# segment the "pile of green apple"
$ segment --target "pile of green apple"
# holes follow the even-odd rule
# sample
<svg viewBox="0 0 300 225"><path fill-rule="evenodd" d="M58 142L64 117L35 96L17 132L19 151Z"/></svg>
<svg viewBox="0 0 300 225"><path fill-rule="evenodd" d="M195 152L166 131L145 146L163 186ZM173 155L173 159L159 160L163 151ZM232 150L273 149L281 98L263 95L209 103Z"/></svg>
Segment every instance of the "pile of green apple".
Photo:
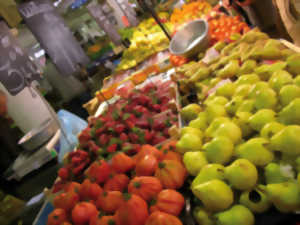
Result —
<svg viewBox="0 0 300 225"><path fill-rule="evenodd" d="M201 63L202 72L197 72L197 78L190 74L188 85L192 82L199 87L203 87L212 85L225 78L230 80L218 87L215 92L204 99L206 88L198 88L198 96L203 100L198 104L190 104L181 109L181 115L183 119L189 125L181 129L177 149L180 153L184 154L184 163L190 175L194 177L191 185L191 189L195 197L202 203L194 209L194 217L200 225L251 225L255 223L254 214L266 212L272 205L281 213L292 212L300 209L300 55L285 47L277 40L269 39L267 35L254 30L241 37L234 42L226 46L222 46L218 43L216 48L221 52L220 57L207 64Z"/></svg>

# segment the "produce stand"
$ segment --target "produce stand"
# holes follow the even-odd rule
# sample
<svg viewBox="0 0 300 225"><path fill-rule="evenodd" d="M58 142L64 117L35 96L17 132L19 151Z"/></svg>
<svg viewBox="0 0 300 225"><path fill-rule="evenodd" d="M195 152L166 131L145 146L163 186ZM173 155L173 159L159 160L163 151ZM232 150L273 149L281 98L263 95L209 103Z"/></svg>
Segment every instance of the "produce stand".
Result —
<svg viewBox="0 0 300 225"><path fill-rule="evenodd" d="M52 189L47 191L48 200L56 207L48 218L58 218L53 214L59 207L65 210L61 219L75 222L81 219L87 224L94 220L114 224L158 224L162 221L170 221L171 225L217 224L221 225L292 224L299 222L299 217L296 211L300 208L299 171L299 132L300 82L299 49L286 41L273 39L256 29L251 29L238 17L230 17L214 11L205 16L210 26L211 43L209 49L182 65L170 70L174 65L165 67L165 74L158 68L159 56L154 56L133 69L118 74L106 80L102 89L97 95L100 105L96 113L89 121L89 126L78 135L79 143L75 151L66 155L64 166L59 170L57 179ZM108 209L111 202L106 199L112 192L118 192L120 206ZM92 208L92 213L78 218L78 206L84 202ZM166 188L174 194L167 197L175 201L170 204L158 205ZM146 169L140 165L152 157L153 163ZM169 52L162 52L163 57L169 58ZM67 195L75 201L66 203ZM144 181L148 186L142 189ZM135 201L135 208L130 204ZM187 20L196 19L190 16ZM123 198L120 192L125 192ZM97 210L105 212L98 214Z"/></svg>

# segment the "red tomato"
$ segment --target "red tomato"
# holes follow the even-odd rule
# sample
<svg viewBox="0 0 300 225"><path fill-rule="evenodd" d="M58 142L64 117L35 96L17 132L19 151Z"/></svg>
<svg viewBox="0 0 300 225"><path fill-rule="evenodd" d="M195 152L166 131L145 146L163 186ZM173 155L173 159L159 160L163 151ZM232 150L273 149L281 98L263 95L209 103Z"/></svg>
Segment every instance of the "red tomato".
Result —
<svg viewBox="0 0 300 225"><path fill-rule="evenodd" d="M148 201L152 199L157 196L158 193L161 192L162 188L162 184L161 183L157 178L153 177L142 176L140 177L136 177L133 179L131 181L128 187L128 191L129 193L137 195L144 199L146 201Z"/></svg>
<svg viewBox="0 0 300 225"><path fill-rule="evenodd" d="M160 161L162 159L163 155L163 153L153 146L149 145L143 145L139 153L138 153L136 158L137 162L142 159L145 155L154 155L157 159L158 160Z"/></svg>
<svg viewBox="0 0 300 225"><path fill-rule="evenodd" d="M73 225L69 222L62 222L64 223L60 224L61 225Z"/></svg>
<svg viewBox="0 0 300 225"><path fill-rule="evenodd" d="M174 190L170 189L165 189L158 194L156 199L153 201L153 205L150 208L150 212L159 211L174 215L174 216L178 216L181 212L184 206L185 202L184 197L178 192Z"/></svg>
<svg viewBox="0 0 300 225"><path fill-rule="evenodd" d="M97 207L107 213L114 213L117 209L121 208L120 207L124 202L123 197L121 192L117 191L112 191L108 192L103 192L99 197L96 203Z"/></svg>
<svg viewBox="0 0 300 225"><path fill-rule="evenodd" d="M111 173L110 167L106 161L102 160L98 160L91 164L90 166L85 173L90 180L97 183L102 183L106 181L109 177L110 171Z"/></svg>
<svg viewBox="0 0 300 225"><path fill-rule="evenodd" d="M82 202L78 204L77 204L72 211L72 222L76 224L74 225L82 225L88 223L90 223L91 218L99 214L98 213L96 206L91 203L87 202Z"/></svg>
<svg viewBox="0 0 300 225"><path fill-rule="evenodd" d="M168 189L177 189L181 187L184 183L187 173L187 172L184 166L180 162L173 160L163 160L163 161L159 163L159 168L156 170L155 175L161 182L164 187Z"/></svg>
<svg viewBox="0 0 300 225"><path fill-rule="evenodd" d="M103 189L96 183L92 183L90 186L89 191L89 195L90 199L96 201L101 194L103 193Z"/></svg>
<svg viewBox="0 0 300 225"><path fill-rule="evenodd" d="M112 157L112 167L116 172L121 173L125 173L133 169L135 166L134 160L130 157L126 155L127 154L120 152L122 153L118 153Z"/></svg>
<svg viewBox="0 0 300 225"><path fill-rule="evenodd" d="M134 195L127 194L124 198L125 201L117 211L115 215L116 220L117 224L124 225L144 225L149 215L148 213L148 209L147 204L142 198L138 196L133 194Z"/></svg>
<svg viewBox="0 0 300 225"><path fill-rule="evenodd" d="M64 209L54 209L53 212L51 212L48 216L48 218L47 225L61 225L62 223L67 221L67 215Z"/></svg>
<svg viewBox="0 0 300 225"><path fill-rule="evenodd" d="M182 225L182 222L176 217L172 215L162 212L157 211L157 212L152 213L147 220L145 224L146 225Z"/></svg>
<svg viewBox="0 0 300 225"><path fill-rule="evenodd" d="M163 160L174 160L179 162L182 163L182 155L179 153L173 151L167 150L165 150L161 151L163 152Z"/></svg>
<svg viewBox="0 0 300 225"><path fill-rule="evenodd" d="M100 215L98 216L97 216L92 219L91 220L89 225L116 225L116 222L114 216L106 216Z"/></svg>
<svg viewBox="0 0 300 225"><path fill-rule="evenodd" d="M73 191L69 191L71 192L63 193L59 195L54 198L54 202L53 203L55 208L59 208L63 209L67 212L71 211L75 205L79 202L79 195Z"/></svg>
<svg viewBox="0 0 300 225"><path fill-rule="evenodd" d="M174 151L176 150L176 146L177 142L176 140L171 140L169 141L164 144L163 144L161 149L162 151L167 150Z"/></svg>
<svg viewBox="0 0 300 225"><path fill-rule="evenodd" d="M64 191L66 192L73 191L77 193L80 189L81 184L76 182L70 182L69 184L64 187Z"/></svg>
<svg viewBox="0 0 300 225"><path fill-rule="evenodd" d="M81 198L81 200L97 200L99 195L103 192L102 188L96 183L92 183L89 179L85 179L81 186L80 191L79 189L79 194Z"/></svg>
<svg viewBox="0 0 300 225"><path fill-rule="evenodd" d="M123 192L124 189L126 189L129 183L130 179L124 174L114 174L116 175L111 175L111 178L108 179L104 185L104 190L107 191L118 191Z"/></svg>
<svg viewBox="0 0 300 225"><path fill-rule="evenodd" d="M154 174L158 166L158 162L154 155L145 155L142 159L138 161L135 169L137 177L138 176L150 176Z"/></svg>

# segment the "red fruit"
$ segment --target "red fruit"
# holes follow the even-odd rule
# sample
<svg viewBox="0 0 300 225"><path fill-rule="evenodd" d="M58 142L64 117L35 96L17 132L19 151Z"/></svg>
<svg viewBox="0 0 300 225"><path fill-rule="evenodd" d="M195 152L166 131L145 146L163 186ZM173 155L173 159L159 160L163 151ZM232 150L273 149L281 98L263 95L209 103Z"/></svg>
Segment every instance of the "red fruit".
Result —
<svg viewBox="0 0 300 225"><path fill-rule="evenodd" d="M155 177L157 177L161 182L164 187L164 188L171 189L177 189L181 187L184 183L187 173L187 172L184 166L180 162L172 160L164 160L158 164L158 168L155 173Z"/></svg>
<svg viewBox="0 0 300 225"><path fill-rule="evenodd" d="M145 133L144 138L147 143L151 143L150 142L153 137L153 134L150 132L148 131L150 130L145 130Z"/></svg>
<svg viewBox="0 0 300 225"><path fill-rule="evenodd" d="M159 211L174 215L175 216L179 216L184 206L185 202L184 197L178 192L174 190L170 189L165 189L158 194L156 199L153 201L153 205L150 208L150 212Z"/></svg>
<svg viewBox="0 0 300 225"><path fill-rule="evenodd" d="M97 207L107 213L113 213L120 208L120 207L124 202L123 197L121 192L117 191L111 191L109 192L103 192L99 197L96 202Z"/></svg>
<svg viewBox="0 0 300 225"><path fill-rule="evenodd" d="M169 131L168 133L169 129L167 126L163 131L163 135L166 137L169 137Z"/></svg>
<svg viewBox="0 0 300 225"><path fill-rule="evenodd" d="M60 168L58 172L58 176L63 180L67 180L69 177L69 172L67 168Z"/></svg>
<svg viewBox="0 0 300 225"><path fill-rule="evenodd" d="M67 221L67 215L64 209L54 209L54 211L48 215L48 218L47 225L61 225L63 223Z"/></svg>
<svg viewBox="0 0 300 225"><path fill-rule="evenodd" d="M73 192L68 192L66 193L62 193L54 198L54 199L53 203L55 208L59 208L63 209L67 212L71 211L74 207L79 201L79 195L77 193Z"/></svg>
<svg viewBox="0 0 300 225"><path fill-rule="evenodd" d="M140 177L136 177L129 182L128 191L129 193L138 195L146 201L148 201L156 197L158 193L162 191L162 185L160 181L157 178L153 177L142 176Z"/></svg>
<svg viewBox="0 0 300 225"><path fill-rule="evenodd" d="M125 130L125 125L121 124L119 124L115 126L115 131L120 134Z"/></svg>
<svg viewBox="0 0 300 225"><path fill-rule="evenodd" d="M121 133L120 137L120 141L121 140L124 142L128 141L128 137L125 133Z"/></svg>
<svg viewBox="0 0 300 225"><path fill-rule="evenodd" d="M89 190L90 192L90 187L92 184L92 183L89 179L85 179L81 185L79 191L79 193L81 200L88 200L90 199L90 195Z"/></svg>
<svg viewBox="0 0 300 225"><path fill-rule="evenodd" d="M102 160L98 160L98 161L93 162L87 170L86 173L87 177L92 181L97 183L101 183L105 182L108 178L110 173L111 172L110 167L106 161Z"/></svg>
<svg viewBox="0 0 300 225"><path fill-rule="evenodd" d="M116 225L116 222L114 216L101 216L93 218L89 225Z"/></svg>
<svg viewBox="0 0 300 225"><path fill-rule="evenodd" d="M157 112L161 112L161 106L158 104L154 104L153 107L153 109Z"/></svg>
<svg viewBox="0 0 300 225"><path fill-rule="evenodd" d="M88 145L90 152L92 152L96 154L99 152L100 147L97 145L96 144L94 141L90 141L89 140Z"/></svg>
<svg viewBox="0 0 300 225"><path fill-rule="evenodd" d="M99 143L103 146L105 146L108 142L109 141L108 136L107 134L101 134L99 138Z"/></svg>
<svg viewBox="0 0 300 225"><path fill-rule="evenodd" d="M123 192L124 189L126 189L129 183L129 178L124 174L115 174L117 175L112 175L112 177L108 179L104 185L104 191L118 191Z"/></svg>
<svg viewBox="0 0 300 225"><path fill-rule="evenodd" d="M183 225L181 221L175 216L162 212L155 212L150 215L145 224L146 225Z"/></svg>
<svg viewBox="0 0 300 225"><path fill-rule="evenodd" d="M163 150L162 149L163 155L162 161L163 160L174 160L179 162L182 163L182 155L176 152L169 150L165 150L167 149Z"/></svg>
<svg viewBox="0 0 300 225"><path fill-rule="evenodd" d="M78 204L77 204L72 211L72 222L79 225L83 225L87 223L90 223L91 218L96 217L94 216L98 215L98 211L96 207L92 203L86 202L82 202Z"/></svg>
<svg viewBox="0 0 300 225"><path fill-rule="evenodd" d="M146 155L152 155L156 157L156 159L160 161L162 159L163 155L163 153L153 146L147 144L142 146L140 151L137 156L137 161L139 161Z"/></svg>
<svg viewBox="0 0 300 225"><path fill-rule="evenodd" d="M122 153L118 153L112 157L111 163L112 167L116 172L121 173L125 173L131 170L135 167L135 164L131 157L130 157L125 154L121 152Z"/></svg>
<svg viewBox="0 0 300 225"><path fill-rule="evenodd" d="M92 139L90 138L92 138L90 134L91 132L91 128L88 127L82 131L78 136L78 138L80 146L84 147L86 146L88 141Z"/></svg>
<svg viewBox="0 0 300 225"><path fill-rule="evenodd" d="M137 143L139 139L139 136L137 134L133 133L129 133L129 135L128 135L131 142L133 143Z"/></svg>
<svg viewBox="0 0 300 225"><path fill-rule="evenodd" d="M125 201L117 211L115 215L116 220L117 224L124 225L144 225L148 217L149 216L148 211L147 203L140 197L136 195L132 194L133 195L127 194L125 195L124 196L124 201Z"/></svg>
<svg viewBox="0 0 300 225"><path fill-rule="evenodd" d="M159 135L158 135L154 136L154 138L152 139L152 143L150 144L155 145L156 145L165 141L166 139L167 141L167 138L163 136Z"/></svg>
<svg viewBox="0 0 300 225"><path fill-rule="evenodd" d="M90 199L96 201L101 194L103 193L103 189L96 183L92 183L90 186L89 191L89 195Z"/></svg>
<svg viewBox="0 0 300 225"><path fill-rule="evenodd" d="M156 156L150 155L145 155L144 157L137 162L135 170L137 176L152 176L155 172L158 166L158 160L154 157Z"/></svg>
<svg viewBox="0 0 300 225"><path fill-rule="evenodd" d="M107 147L107 152L112 153L114 153L117 149L117 144L115 143Z"/></svg>
<svg viewBox="0 0 300 225"><path fill-rule="evenodd" d="M125 121L126 126L130 129L132 129L135 125L135 123L131 121L127 120L129 121Z"/></svg>
<svg viewBox="0 0 300 225"><path fill-rule="evenodd" d="M79 191L81 186L82 185L76 182L71 182L69 183L64 187L64 191L67 192L74 191L75 193L79 193Z"/></svg>
<svg viewBox="0 0 300 225"><path fill-rule="evenodd" d="M175 140L171 140L169 141L164 144L163 144L161 149L162 151L166 150L175 151L176 149L176 145L177 141Z"/></svg>

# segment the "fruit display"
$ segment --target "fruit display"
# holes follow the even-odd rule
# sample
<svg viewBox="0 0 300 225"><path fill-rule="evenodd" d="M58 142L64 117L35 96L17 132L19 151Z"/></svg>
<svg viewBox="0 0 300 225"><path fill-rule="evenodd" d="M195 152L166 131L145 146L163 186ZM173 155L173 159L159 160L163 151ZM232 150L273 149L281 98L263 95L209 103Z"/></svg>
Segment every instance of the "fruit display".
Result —
<svg viewBox="0 0 300 225"><path fill-rule="evenodd" d="M149 18L141 22L134 30L132 36L130 40L131 43L129 48L124 51L121 62L117 67L117 71L130 69L130 68L134 67L152 55L156 53L164 50L169 47L169 41L168 39L159 26L153 18ZM169 22L166 21L170 18L168 13L159 13L158 15L164 25L171 31L173 30L173 25Z"/></svg>
<svg viewBox="0 0 300 225"><path fill-rule="evenodd" d="M88 127L81 132L78 137L79 144L76 151L69 153L65 159L65 166L59 170L59 176L63 181L70 180L76 180L82 176L84 171L92 162L92 160L100 156L110 158L116 152L121 151L129 155L139 152L141 145L146 144L156 145L161 143L170 138L169 129L174 126L179 127L176 102L173 102L176 96L175 85L171 80L167 81L156 81L155 84L150 82L140 89L135 89L127 93L123 92L123 98L118 99L114 104L110 104L105 112L99 116L90 120ZM86 175L93 177L99 172L107 171L107 166L103 163L94 163ZM118 172L125 172L121 170Z"/></svg>
<svg viewBox="0 0 300 225"><path fill-rule="evenodd" d="M131 225L163 224L167 223L179 225L183 224L178 217L180 215L185 203L184 196L176 190L183 186L187 173L182 162L182 156L175 152L176 141L171 139L157 147L148 144L142 145L138 153L127 155L123 152L118 152L113 155L111 159L96 159L85 171L81 180L69 182L65 182L61 190L55 197L53 201L54 211L49 215L47 225L59 225L64 224L85 225L109 225L113 224L118 225L122 225L126 224Z"/></svg>
<svg viewBox="0 0 300 225"><path fill-rule="evenodd" d="M175 8L170 18L170 22L174 24L178 25L194 20L202 18L209 12L210 12L212 8L210 4L205 1L199 0L201 1L196 1L184 4L181 9Z"/></svg>
<svg viewBox="0 0 300 225"><path fill-rule="evenodd" d="M255 221L255 214L260 214L266 212L272 207L276 208L280 213L290 213L299 210L300 206L299 166L300 146L299 136L300 132L300 88L299 84L300 64L300 55L284 45L278 40L270 39L267 34L254 29L243 35L235 35L235 41L230 43L218 42L209 50L201 61L188 63L178 68L177 73L173 78L178 80L184 106L181 111L181 116L187 126L181 130L176 147L177 152L184 154L183 159L186 168L192 179L190 188L197 203L193 210L193 216L199 225L208 224L229 225L242 224L253 225Z"/></svg>
<svg viewBox="0 0 300 225"><path fill-rule="evenodd" d="M210 44L212 45L220 41L230 40L230 39L232 35L237 33L239 34L243 34L249 31L250 29L248 25L244 22L243 22L239 16L232 17L224 14L216 14L213 16L208 20L209 26Z"/></svg>

